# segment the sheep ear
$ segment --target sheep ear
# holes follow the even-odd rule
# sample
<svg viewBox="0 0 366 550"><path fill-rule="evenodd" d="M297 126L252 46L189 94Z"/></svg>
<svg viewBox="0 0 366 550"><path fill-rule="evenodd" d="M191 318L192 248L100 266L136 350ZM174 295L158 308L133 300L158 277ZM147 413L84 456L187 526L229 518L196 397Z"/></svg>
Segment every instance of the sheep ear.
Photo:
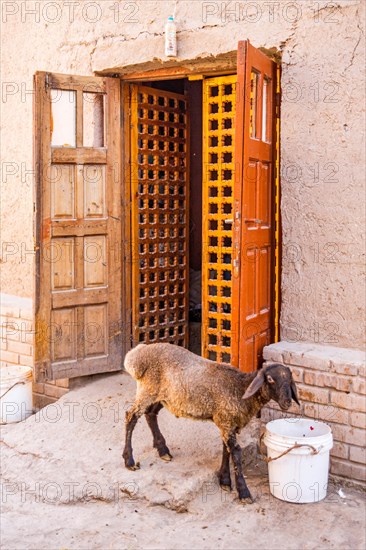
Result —
<svg viewBox="0 0 366 550"><path fill-rule="evenodd" d="M243 399L247 399L251 397L253 395L261 388L264 383L265 379L264 374L264 369L262 368L246 390L243 396Z"/></svg>
<svg viewBox="0 0 366 550"><path fill-rule="evenodd" d="M292 398L300 407L300 403L298 397L296 386L294 381L292 379L291 386L291 392Z"/></svg>

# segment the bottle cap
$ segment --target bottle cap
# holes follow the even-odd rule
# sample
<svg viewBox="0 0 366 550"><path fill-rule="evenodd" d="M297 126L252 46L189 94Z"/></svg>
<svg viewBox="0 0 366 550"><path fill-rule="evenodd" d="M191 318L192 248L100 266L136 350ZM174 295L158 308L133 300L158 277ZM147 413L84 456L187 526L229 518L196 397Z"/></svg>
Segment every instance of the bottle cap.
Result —
<svg viewBox="0 0 366 550"><path fill-rule="evenodd" d="M168 19L168 21L174 21L174 20L173 16L169 16Z"/></svg>

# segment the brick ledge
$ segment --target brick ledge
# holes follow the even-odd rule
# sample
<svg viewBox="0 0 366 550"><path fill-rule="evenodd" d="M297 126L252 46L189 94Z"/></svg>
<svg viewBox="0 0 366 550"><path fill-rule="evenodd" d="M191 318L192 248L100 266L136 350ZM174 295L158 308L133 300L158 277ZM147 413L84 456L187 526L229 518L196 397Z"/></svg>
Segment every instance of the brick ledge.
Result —
<svg viewBox="0 0 366 550"><path fill-rule="evenodd" d="M277 361L282 363L322 370L338 372L339 368L343 374L345 365L350 375L358 375L365 376L366 359L366 355L364 351L350 348L344 348L311 343L281 341L277 343L266 346L263 351L263 356L266 361Z"/></svg>

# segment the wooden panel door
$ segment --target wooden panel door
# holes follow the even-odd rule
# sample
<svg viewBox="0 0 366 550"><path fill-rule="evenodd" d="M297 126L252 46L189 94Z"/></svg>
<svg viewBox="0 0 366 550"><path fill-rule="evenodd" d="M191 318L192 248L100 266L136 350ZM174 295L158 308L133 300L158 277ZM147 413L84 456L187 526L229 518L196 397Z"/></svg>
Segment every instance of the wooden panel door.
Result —
<svg viewBox="0 0 366 550"><path fill-rule="evenodd" d="M182 95L142 86L131 86L131 145L132 233L133 251L132 274L132 311L133 341L149 343L168 342L184 346L188 344L188 189L188 150L189 142L187 98Z"/></svg>
<svg viewBox="0 0 366 550"><path fill-rule="evenodd" d="M37 175L37 224L36 231L37 253L36 330L36 375L38 380L46 379L68 378L121 369L126 339L123 333L124 322L121 316L122 268L120 249L121 243L121 183L119 174L121 165L120 114L120 82L116 79L37 73L35 77L35 151Z"/></svg>
<svg viewBox="0 0 366 550"><path fill-rule="evenodd" d="M236 176L234 188L233 270L233 325L232 362L242 370L249 372L255 370L261 364L263 347L271 342L273 337L274 269L274 216L275 118L275 100L277 67L275 63L251 45L248 40L238 44L238 68L236 124Z"/></svg>
<svg viewBox="0 0 366 550"><path fill-rule="evenodd" d="M212 360L231 363L231 352L232 270L232 245L234 158L236 91L236 74L217 78L206 78L203 83L203 221L202 292L202 355Z"/></svg>

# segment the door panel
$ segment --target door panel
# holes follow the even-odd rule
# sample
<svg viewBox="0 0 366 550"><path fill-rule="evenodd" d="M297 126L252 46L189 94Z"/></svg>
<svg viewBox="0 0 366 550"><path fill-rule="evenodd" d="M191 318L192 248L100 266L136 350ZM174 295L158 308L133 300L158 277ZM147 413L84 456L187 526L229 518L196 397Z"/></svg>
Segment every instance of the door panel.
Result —
<svg viewBox="0 0 366 550"><path fill-rule="evenodd" d="M262 314L269 312L270 308L270 297L271 257L271 251L269 247L264 247L259 250L258 269L258 274L259 278L258 285L259 292L258 293L258 306L257 310Z"/></svg>
<svg viewBox="0 0 366 550"><path fill-rule="evenodd" d="M232 363L242 370L250 372L258 368L261 363L263 346L269 343L274 336L273 325L273 314L275 281L274 264L275 226L273 218L273 203L275 199L274 166L276 140L275 107L277 65L247 41L238 43L238 85L236 127L236 147L235 151L236 173L234 192L234 260L238 268L233 270L233 327Z"/></svg>
<svg viewBox="0 0 366 550"><path fill-rule="evenodd" d="M187 98L182 95L141 86L131 86L131 155L133 164L131 169L133 258L132 265L132 319L134 343L169 342L187 347L188 341L188 213L189 195L188 150L189 142Z"/></svg>
<svg viewBox="0 0 366 550"><path fill-rule="evenodd" d="M261 221L262 226L270 227L271 223L272 206L271 204L272 196L271 173L271 166L266 163L262 163L261 168L261 174L259 180L259 190L258 194L259 196L258 213L258 217Z"/></svg>
<svg viewBox="0 0 366 550"><path fill-rule="evenodd" d="M121 254L112 254L121 243L121 189L120 178L116 176L116 166L120 167L120 85L118 80L108 78L84 77L38 73L35 77L36 98L35 107L35 150L38 186L37 191L37 226L36 231L37 249L36 338L36 379L67 378L121 369L126 337L122 333L122 271Z"/></svg>
<svg viewBox="0 0 366 550"><path fill-rule="evenodd" d="M202 355L214 361L230 363L232 324L231 310L232 306L232 238L234 163L234 146L236 91L236 76L226 76L217 78L206 78L203 83L203 234L202 275Z"/></svg>

